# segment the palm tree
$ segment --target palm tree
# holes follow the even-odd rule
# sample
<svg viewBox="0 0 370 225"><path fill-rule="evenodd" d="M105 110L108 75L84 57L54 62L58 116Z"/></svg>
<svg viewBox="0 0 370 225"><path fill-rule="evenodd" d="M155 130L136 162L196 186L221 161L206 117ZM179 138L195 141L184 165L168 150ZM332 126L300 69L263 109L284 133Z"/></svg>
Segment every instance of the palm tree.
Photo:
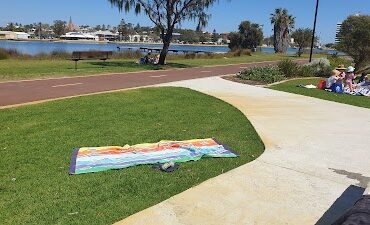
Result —
<svg viewBox="0 0 370 225"><path fill-rule="evenodd" d="M274 33L273 37L274 41L274 49L276 53L285 53L287 50L289 46L289 35L290 31L294 28L295 21L295 17L291 16L293 15L288 15L288 11L287 9L277 8L279 9L275 9L275 13L271 15L271 19L270 17L271 22L274 26Z"/></svg>

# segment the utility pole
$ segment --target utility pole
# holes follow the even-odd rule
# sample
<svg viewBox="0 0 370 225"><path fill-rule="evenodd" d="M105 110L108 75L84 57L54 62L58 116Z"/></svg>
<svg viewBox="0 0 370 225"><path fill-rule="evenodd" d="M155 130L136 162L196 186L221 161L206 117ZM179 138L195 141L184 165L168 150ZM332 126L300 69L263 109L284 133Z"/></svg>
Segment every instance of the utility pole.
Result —
<svg viewBox="0 0 370 225"><path fill-rule="evenodd" d="M317 0L316 4L316 8L315 15L314 24L312 36L311 48L310 53L310 57L309 62L312 62L312 58L313 52L314 43L316 28L317 17L319 4L319 0Z"/></svg>
<svg viewBox="0 0 370 225"><path fill-rule="evenodd" d="M39 26L39 40L41 40L42 24L40 21Z"/></svg>

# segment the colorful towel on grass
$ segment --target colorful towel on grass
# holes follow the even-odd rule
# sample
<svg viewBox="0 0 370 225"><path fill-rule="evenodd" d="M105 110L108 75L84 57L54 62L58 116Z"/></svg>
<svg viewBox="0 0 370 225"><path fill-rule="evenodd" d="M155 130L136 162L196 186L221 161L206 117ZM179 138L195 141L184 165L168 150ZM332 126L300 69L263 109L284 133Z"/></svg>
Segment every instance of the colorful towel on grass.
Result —
<svg viewBox="0 0 370 225"><path fill-rule="evenodd" d="M143 164L151 164L171 162L180 162L195 161L199 160L203 157L212 157L216 158L227 157L238 157L228 147L220 143L215 138L210 138L206 139L198 139L183 141L162 141L157 143L143 144L131 146L127 145L123 147L116 146L102 147L87 147L75 149L71 161L70 170L69 174L80 174L104 171L114 169L120 169Z"/></svg>

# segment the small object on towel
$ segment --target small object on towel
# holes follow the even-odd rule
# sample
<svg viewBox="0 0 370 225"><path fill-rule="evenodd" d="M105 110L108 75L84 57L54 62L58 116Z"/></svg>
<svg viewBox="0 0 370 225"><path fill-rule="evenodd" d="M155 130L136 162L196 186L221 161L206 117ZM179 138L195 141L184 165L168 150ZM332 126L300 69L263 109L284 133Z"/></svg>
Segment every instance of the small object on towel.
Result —
<svg viewBox="0 0 370 225"><path fill-rule="evenodd" d="M310 89L315 89L318 87L312 84L307 85L301 84L300 84L296 86L298 87Z"/></svg>
<svg viewBox="0 0 370 225"><path fill-rule="evenodd" d="M153 167L151 168L155 169L162 170L160 171L171 173L169 172L173 172L179 168L179 164L173 162L170 162L166 163L161 163L153 165Z"/></svg>

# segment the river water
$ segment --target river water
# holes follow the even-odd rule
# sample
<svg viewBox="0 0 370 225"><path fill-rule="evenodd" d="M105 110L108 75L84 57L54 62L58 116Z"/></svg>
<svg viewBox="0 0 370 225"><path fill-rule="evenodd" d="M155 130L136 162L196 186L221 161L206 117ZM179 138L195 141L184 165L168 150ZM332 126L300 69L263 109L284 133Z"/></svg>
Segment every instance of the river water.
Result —
<svg viewBox="0 0 370 225"><path fill-rule="evenodd" d="M160 48L163 46L160 44L130 43L129 44L111 43L83 43L79 42L73 43L69 42L27 41L6 41L0 40L0 48L11 49L15 49L22 53L31 55L35 55L41 53L50 53L54 51L62 51L70 53L74 51L89 51L93 50L106 51L123 51L131 49L132 50L139 50L140 47L145 48ZM184 45L172 44L170 48L171 50L186 51L200 51L218 53L224 53L229 51L229 48L226 46L217 46L195 45ZM265 53L274 53L273 48L266 47L262 47L261 51ZM326 51L324 50L315 50L315 52L326 53L334 54L337 51L331 50ZM288 50L288 54L296 54L297 50L298 49L290 48Z"/></svg>

